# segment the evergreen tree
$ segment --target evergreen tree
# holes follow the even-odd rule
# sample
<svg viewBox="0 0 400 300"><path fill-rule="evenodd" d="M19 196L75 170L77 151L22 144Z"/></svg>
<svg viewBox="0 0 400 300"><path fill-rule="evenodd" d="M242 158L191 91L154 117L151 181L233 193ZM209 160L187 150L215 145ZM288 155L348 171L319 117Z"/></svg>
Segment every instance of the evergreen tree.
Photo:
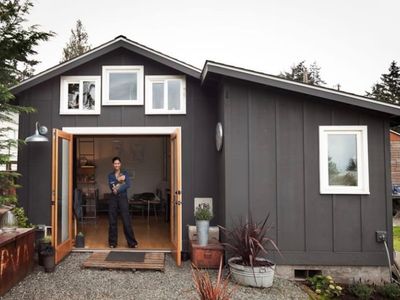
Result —
<svg viewBox="0 0 400 300"><path fill-rule="evenodd" d="M12 114L32 112L33 108L18 106L14 101L14 96L10 93L9 88L25 78L31 75L33 67L39 62L31 57L36 54L34 48L39 42L48 40L53 34L52 32L46 32L40 31L37 25L28 27L24 27L25 18L33 5L29 0L8 0L0 2L0 105L0 165L5 166L9 164L10 160L10 155L7 150L11 147L15 146L19 141L8 138L8 132L12 129L4 125L8 123L14 123ZM17 205L17 197L12 191L16 189L15 179L20 175L10 171L0 171L0 205L6 204ZM22 208L16 207L14 211L21 225L26 225L26 220L24 216Z"/></svg>
<svg viewBox="0 0 400 300"><path fill-rule="evenodd" d="M305 61L304 60L297 64L298 65L293 65L291 68L290 72L288 72L280 73L279 76L284 78L313 85L320 85L325 84L325 81L323 81L320 75L320 70L321 68L316 64L318 63L314 62L310 65L308 67L305 65Z"/></svg>
<svg viewBox="0 0 400 300"><path fill-rule="evenodd" d="M377 83L372 87L372 91L365 94L369 97L374 98L377 100L394 104L400 105L400 69L396 62L397 61L392 61L389 68L389 72L386 74L382 74L380 79L381 81Z"/></svg>
<svg viewBox="0 0 400 300"><path fill-rule="evenodd" d="M346 168L346 171L357 171L357 164L355 159L354 158L350 158L348 164Z"/></svg>
<svg viewBox="0 0 400 300"><path fill-rule="evenodd" d="M71 30L71 36L69 42L68 42L63 50L62 58L60 62L63 62L69 60L78 56L86 52L91 49L91 47L88 43L88 35L83 26L82 22L78 19L76 23L76 28Z"/></svg>

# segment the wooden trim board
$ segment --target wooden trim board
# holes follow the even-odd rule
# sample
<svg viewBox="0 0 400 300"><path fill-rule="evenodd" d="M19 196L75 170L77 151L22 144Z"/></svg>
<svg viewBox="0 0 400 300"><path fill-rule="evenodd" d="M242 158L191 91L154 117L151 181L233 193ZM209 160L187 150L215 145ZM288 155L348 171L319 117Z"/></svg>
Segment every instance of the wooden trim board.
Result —
<svg viewBox="0 0 400 300"><path fill-rule="evenodd" d="M104 252L97 252L92 254L87 260L82 263L82 267L85 268L111 269L122 269L129 270L146 269L150 269L164 271L165 269L165 254L161 252L146 252L145 255L144 262L139 262L117 261L106 261L106 257L107 257L110 251Z"/></svg>

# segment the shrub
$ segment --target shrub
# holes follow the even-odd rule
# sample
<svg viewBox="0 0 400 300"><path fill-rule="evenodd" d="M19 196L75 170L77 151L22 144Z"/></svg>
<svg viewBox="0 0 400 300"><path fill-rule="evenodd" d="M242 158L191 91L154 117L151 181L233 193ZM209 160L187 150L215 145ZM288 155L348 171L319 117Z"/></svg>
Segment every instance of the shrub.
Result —
<svg viewBox="0 0 400 300"><path fill-rule="evenodd" d="M359 299L367 300L371 298L371 297L374 292L374 288L364 283L360 282L355 282L349 286L349 292L355 296Z"/></svg>
<svg viewBox="0 0 400 300"><path fill-rule="evenodd" d="M200 271L196 266L192 264L192 276L196 291L199 296L201 300L230 300L234 292L234 289L228 290L229 276L223 280L222 275L222 257L220 263L219 270L216 283L214 285L207 271Z"/></svg>
<svg viewBox="0 0 400 300"><path fill-rule="evenodd" d="M398 284L394 283L387 283L379 288L379 293L386 299L400 299L400 287Z"/></svg>
<svg viewBox="0 0 400 300"><path fill-rule="evenodd" d="M211 206L207 203L201 203L196 207L195 218L197 220L211 220L213 217L210 207Z"/></svg>
<svg viewBox="0 0 400 300"><path fill-rule="evenodd" d="M270 243L279 253L279 250L273 240L267 237L267 234L272 227L267 224L269 217L269 213L262 222L254 222L250 214L249 221L245 222L241 219L239 223L234 225L231 230L221 227L222 231L227 236L227 242L222 244L227 247L227 251L234 257L241 257L241 261L237 263L247 266L255 267L261 263L257 261L257 257L263 257L268 255L267 246ZM262 263L262 265L272 265L268 263Z"/></svg>
<svg viewBox="0 0 400 300"><path fill-rule="evenodd" d="M319 295L320 295L321 299L332 299L338 297L342 294L342 287L336 284L331 276L317 275L307 279L314 291Z"/></svg>
<svg viewBox="0 0 400 300"><path fill-rule="evenodd" d="M24 208L20 207L14 207L12 210L16 218L18 223L18 227L23 228L27 228L32 227L32 223L31 225L28 221L28 219L25 214Z"/></svg>
<svg viewBox="0 0 400 300"><path fill-rule="evenodd" d="M51 236L46 236L42 238L41 241L43 243L51 243L52 241L52 240Z"/></svg>

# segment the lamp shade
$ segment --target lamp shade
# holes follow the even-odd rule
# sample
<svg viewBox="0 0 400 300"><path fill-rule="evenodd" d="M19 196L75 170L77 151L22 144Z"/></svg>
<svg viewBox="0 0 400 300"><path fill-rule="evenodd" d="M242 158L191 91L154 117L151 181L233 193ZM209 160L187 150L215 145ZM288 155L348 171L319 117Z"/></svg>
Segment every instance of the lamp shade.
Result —
<svg viewBox="0 0 400 300"><path fill-rule="evenodd" d="M34 134L30 136L25 139L25 142L48 142L48 138L47 137L40 134L39 131L38 126L38 122L36 122L35 134L34 132Z"/></svg>

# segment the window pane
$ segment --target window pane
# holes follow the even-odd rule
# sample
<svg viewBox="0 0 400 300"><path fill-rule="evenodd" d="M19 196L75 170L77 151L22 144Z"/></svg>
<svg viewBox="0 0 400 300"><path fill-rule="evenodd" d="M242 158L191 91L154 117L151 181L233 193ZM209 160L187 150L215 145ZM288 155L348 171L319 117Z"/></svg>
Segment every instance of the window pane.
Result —
<svg viewBox="0 0 400 300"><path fill-rule="evenodd" d="M79 109L79 83L68 83L68 109Z"/></svg>
<svg viewBox="0 0 400 300"><path fill-rule="evenodd" d="M152 86L152 99L153 97L152 108L155 109L163 109L164 107L164 83L153 83Z"/></svg>
<svg viewBox="0 0 400 300"><path fill-rule="evenodd" d="M137 100L137 73L109 73L109 100Z"/></svg>
<svg viewBox="0 0 400 300"><path fill-rule="evenodd" d="M357 169L358 171L357 158L357 138L356 134L328 134L328 159L329 181L329 185L342 186L357 186L358 182Z"/></svg>
<svg viewBox="0 0 400 300"><path fill-rule="evenodd" d="M181 81L179 80L169 80L168 83L168 110L179 110L180 108L180 97Z"/></svg>
<svg viewBox="0 0 400 300"><path fill-rule="evenodd" d="M94 110L95 108L95 96L96 98L95 91L95 82L93 81L84 81L83 84L83 109L86 110Z"/></svg>

